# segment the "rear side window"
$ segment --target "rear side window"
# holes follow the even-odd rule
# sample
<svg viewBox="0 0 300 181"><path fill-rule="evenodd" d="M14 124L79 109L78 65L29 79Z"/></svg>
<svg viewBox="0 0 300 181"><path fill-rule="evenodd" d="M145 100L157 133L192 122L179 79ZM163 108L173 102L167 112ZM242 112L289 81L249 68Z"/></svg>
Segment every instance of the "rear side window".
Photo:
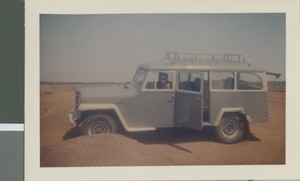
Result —
<svg viewBox="0 0 300 181"><path fill-rule="evenodd" d="M212 84L212 89L221 90L230 90L234 89L234 72L212 72L212 78L211 76Z"/></svg>
<svg viewBox="0 0 300 181"><path fill-rule="evenodd" d="M263 89L263 86L261 78L257 75L252 73L237 73L237 89L242 90L259 90Z"/></svg>

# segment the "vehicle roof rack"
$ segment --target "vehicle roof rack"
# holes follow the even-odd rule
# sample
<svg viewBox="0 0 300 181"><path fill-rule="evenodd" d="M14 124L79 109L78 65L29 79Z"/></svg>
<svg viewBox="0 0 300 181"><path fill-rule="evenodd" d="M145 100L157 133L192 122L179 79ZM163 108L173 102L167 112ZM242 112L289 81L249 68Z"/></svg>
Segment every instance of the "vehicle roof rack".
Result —
<svg viewBox="0 0 300 181"><path fill-rule="evenodd" d="M247 63L248 65L250 64L245 61L245 57L243 55L231 54L197 54L181 53L171 52L167 52L166 54L166 58L161 61L170 61L173 63L182 63L186 62L188 63L193 62L197 63L198 62L216 62L235 63Z"/></svg>

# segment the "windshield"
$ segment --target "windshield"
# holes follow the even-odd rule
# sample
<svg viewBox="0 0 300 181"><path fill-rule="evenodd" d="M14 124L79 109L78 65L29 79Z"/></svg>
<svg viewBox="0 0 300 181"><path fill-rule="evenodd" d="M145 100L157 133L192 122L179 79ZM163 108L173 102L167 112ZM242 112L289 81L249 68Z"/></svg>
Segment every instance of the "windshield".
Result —
<svg viewBox="0 0 300 181"><path fill-rule="evenodd" d="M136 82L137 77L141 68L139 66L135 73L133 78L133 82Z"/></svg>
<svg viewBox="0 0 300 181"><path fill-rule="evenodd" d="M147 71L141 68L138 68L138 69L134 77L133 82L140 86L141 86L144 81L145 77L146 77Z"/></svg>

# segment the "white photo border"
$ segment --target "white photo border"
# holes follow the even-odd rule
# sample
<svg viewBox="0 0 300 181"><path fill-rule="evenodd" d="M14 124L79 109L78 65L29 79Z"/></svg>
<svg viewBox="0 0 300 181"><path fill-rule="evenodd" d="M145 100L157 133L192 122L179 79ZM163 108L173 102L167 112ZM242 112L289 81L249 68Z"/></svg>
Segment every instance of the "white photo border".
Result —
<svg viewBox="0 0 300 181"><path fill-rule="evenodd" d="M137 180L170 180L229 179L233 180L240 179L293 179L300 178L300 172L297 172L297 167L300 163L299 135L300 121L300 117L297 110L297 100L300 100L297 92L299 85L297 85L300 76L298 71L299 65L299 0L293 0L286 1L278 0L267 0L263 1L259 0L198 0L189 1L181 0L100 0L96 1L92 0L26 0L25 3L25 180ZM151 167L147 166L139 167L84 167L40 168L40 141L39 122L40 102L39 97L40 59L39 32L40 14L127 14L173 13L286 13L286 19L286 113L286 165L254 165L232 166L161 166Z"/></svg>

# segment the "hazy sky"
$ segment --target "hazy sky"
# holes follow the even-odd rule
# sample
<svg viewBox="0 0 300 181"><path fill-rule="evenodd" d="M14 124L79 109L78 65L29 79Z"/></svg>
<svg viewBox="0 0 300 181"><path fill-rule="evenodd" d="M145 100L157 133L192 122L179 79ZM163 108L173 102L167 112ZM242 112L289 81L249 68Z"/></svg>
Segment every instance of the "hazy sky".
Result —
<svg viewBox="0 0 300 181"><path fill-rule="evenodd" d="M120 82L131 81L136 69L140 63L149 62L158 62L165 57L165 53L169 51L185 53L231 53L244 55L250 64L263 68L268 71L284 74L280 80L285 80L285 14L269 14L150 14L96 15L40 15L40 46L41 80L54 81L85 81L89 82L96 81L101 81L108 82L113 81Z"/></svg>

